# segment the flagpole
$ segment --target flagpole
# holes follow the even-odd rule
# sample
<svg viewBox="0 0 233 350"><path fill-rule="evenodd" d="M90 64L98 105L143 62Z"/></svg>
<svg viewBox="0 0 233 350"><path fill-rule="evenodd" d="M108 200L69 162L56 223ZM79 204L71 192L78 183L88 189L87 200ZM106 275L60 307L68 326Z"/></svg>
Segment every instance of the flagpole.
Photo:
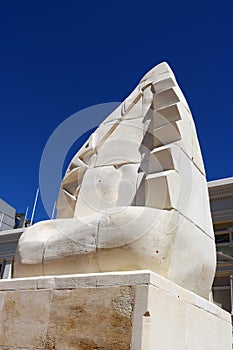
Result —
<svg viewBox="0 0 233 350"><path fill-rule="evenodd" d="M33 222L35 211L36 206L38 198L39 192L39 188L37 188L35 199L33 209L31 218L30 225L31 226Z"/></svg>
<svg viewBox="0 0 233 350"><path fill-rule="evenodd" d="M29 207L27 206L26 212L24 217L23 226L24 228L25 226L25 225L27 218Z"/></svg>
<svg viewBox="0 0 233 350"><path fill-rule="evenodd" d="M54 219L54 217L56 206L56 200L54 203L52 214L51 219Z"/></svg>

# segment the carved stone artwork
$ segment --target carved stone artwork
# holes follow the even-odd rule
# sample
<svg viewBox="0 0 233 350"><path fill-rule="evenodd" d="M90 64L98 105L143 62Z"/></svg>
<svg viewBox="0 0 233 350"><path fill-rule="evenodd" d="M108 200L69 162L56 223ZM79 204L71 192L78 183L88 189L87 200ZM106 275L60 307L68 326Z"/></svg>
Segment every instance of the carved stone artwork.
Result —
<svg viewBox="0 0 233 350"><path fill-rule="evenodd" d="M177 83L174 75L167 63L161 63L148 72L139 83L135 89L115 111L104 120L71 161L61 185L57 206L57 219L40 222L25 230L19 241L14 266L14 277L117 271L150 270L201 296L208 299L215 272L215 245L204 166L193 119L187 103Z"/></svg>

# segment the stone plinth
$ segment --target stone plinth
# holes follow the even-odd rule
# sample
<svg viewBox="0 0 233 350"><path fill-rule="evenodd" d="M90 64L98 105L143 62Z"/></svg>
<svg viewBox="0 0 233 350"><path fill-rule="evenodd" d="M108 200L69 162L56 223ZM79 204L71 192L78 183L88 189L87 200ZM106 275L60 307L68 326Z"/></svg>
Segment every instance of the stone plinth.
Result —
<svg viewBox="0 0 233 350"><path fill-rule="evenodd" d="M86 350L100 349L105 350L121 349L146 350L190 349L201 350L231 350L231 319L229 314L218 307L193 293L186 290L158 275L149 271L130 272L104 273L59 276L53 277L34 277L0 281L0 304L1 310L0 333L0 349L18 349L27 350L31 349Z"/></svg>

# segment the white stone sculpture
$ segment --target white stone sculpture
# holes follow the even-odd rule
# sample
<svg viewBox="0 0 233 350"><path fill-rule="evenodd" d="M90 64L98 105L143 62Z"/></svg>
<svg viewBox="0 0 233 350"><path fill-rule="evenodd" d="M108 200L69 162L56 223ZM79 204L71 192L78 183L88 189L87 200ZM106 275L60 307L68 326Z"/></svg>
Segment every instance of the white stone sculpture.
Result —
<svg viewBox="0 0 233 350"><path fill-rule="evenodd" d="M25 231L19 241L14 267L14 277L113 271L141 270L146 269L151 270L187 289L208 299L215 271L215 245L204 166L192 116L187 103L168 64L162 62L146 74L132 93L98 128L73 158L62 182L57 207L58 211L57 219L38 223Z"/></svg>

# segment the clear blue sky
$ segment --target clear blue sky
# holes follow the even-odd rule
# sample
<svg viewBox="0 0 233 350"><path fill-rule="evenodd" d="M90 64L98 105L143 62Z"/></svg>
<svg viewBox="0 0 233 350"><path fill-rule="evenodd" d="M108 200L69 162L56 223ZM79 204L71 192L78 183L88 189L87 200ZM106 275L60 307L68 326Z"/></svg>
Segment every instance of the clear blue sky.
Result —
<svg viewBox="0 0 233 350"><path fill-rule="evenodd" d="M233 28L232 21L233 5L232 1L149 1L47 1L14 1L0 3L0 91L1 143L0 196L19 211L24 212L28 204L31 212L35 192L38 185L39 164L44 147L50 135L61 122L74 113L86 107L105 102L122 101L134 87L147 70L162 61L167 61L174 71L191 108L198 132L207 173L208 180L233 176L232 146L233 142L232 86L233 82ZM40 200L36 214L36 220L46 217Z"/></svg>

